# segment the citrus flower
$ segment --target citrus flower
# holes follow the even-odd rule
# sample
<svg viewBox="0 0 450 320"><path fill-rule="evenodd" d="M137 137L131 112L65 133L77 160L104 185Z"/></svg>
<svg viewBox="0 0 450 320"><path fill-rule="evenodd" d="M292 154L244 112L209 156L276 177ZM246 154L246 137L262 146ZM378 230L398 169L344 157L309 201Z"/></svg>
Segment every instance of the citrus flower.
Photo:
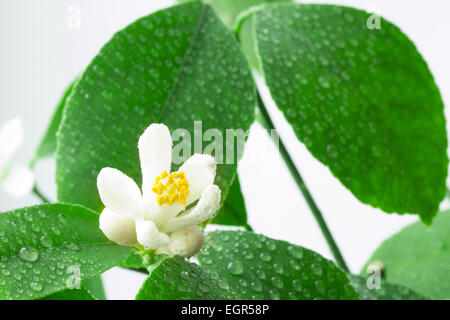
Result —
<svg viewBox="0 0 450 320"><path fill-rule="evenodd" d="M19 148L23 142L24 136L23 124L20 118L15 118L6 122L0 129L0 187L11 196L16 197L21 197L26 195L31 192L34 184L34 174L28 167L11 163L11 159L14 154Z"/></svg>
<svg viewBox="0 0 450 320"><path fill-rule="evenodd" d="M216 161L212 156L204 154L194 154L181 166L177 172L170 173L172 152L172 139L168 128L162 124L151 124L140 137L138 145L142 174L142 192L134 181L119 170L111 168L103 168L98 175L97 185L101 199L105 207L100 216L100 228L109 239L121 245L130 246L140 244L146 249L155 249L158 254L178 255L188 257L193 255L199 251L204 241L203 229L197 225L214 217L219 207L221 195L220 190L214 183L216 168Z"/></svg>

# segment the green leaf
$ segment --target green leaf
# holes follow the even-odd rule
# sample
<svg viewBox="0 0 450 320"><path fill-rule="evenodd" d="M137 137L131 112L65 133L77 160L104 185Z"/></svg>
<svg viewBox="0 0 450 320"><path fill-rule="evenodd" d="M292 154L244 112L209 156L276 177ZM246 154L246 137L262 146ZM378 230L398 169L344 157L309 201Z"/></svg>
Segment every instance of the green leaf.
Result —
<svg viewBox="0 0 450 320"><path fill-rule="evenodd" d="M95 212L79 206L64 204L44 204L36 206L0 213L0 299L38 299L71 287L76 287L77 283L93 277L100 274L119 263L130 254L130 248L118 246L106 239L98 227L98 216Z"/></svg>
<svg viewBox="0 0 450 320"><path fill-rule="evenodd" d="M371 14L351 8L329 5L298 5L268 5L249 16L240 30L251 29L252 38L263 74L275 102L293 128L297 137L317 159L329 167L332 173L362 202L389 212L418 214L425 223L430 224L445 193L448 159L446 152L447 142L442 100L430 70L412 42L396 26L381 18L381 29L369 29L366 23ZM247 44L247 51L252 47Z"/></svg>
<svg viewBox="0 0 450 320"><path fill-rule="evenodd" d="M69 289L58 292L44 298L42 299L45 300L96 300L96 299L88 290L84 288L79 288L81 289Z"/></svg>
<svg viewBox="0 0 450 320"><path fill-rule="evenodd" d="M208 234L204 248L197 256L201 266L209 271L218 273L221 277L245 299L354 299L358 298L345 273L338 268L334 263L314 252L299 246L294 245L284 241L276 240L260 235L245 231L218 231Z"/></svg>
<svg viewBox="0 0 450 320"><path fill-rule="evenodd" d="M128 258L121 262L120 267L131 269L141 272L147 272L146 265L144 264L142 255L141 255L137 253L133 252Z"/></svg>
<svg viewBox="0 0 450 320"><path fill-rule="evenodd" d="M358 299L359 297L351 285L347 275L332 262L309 250L283 241L270 239L264 236L245 231L216 231L208 234L205 247L197 256L200 266L183 262L165 261L152 271L138 295L138 299Z"/></svg>
<svg viewBox="0 0 450 320"><path fill-rule="evenodd" d="M236 176L231 186L230 186L228 195L221 209L211 223L222 225L237 226L241 226L246 228L251 229L247 221L247 214L246 210L245 203L241 190L238 176Z"/></svg>
<svg viewBox="0 0 450 320"><path fill-rule="evenodd" d="M216 299L238 299L239 295L229 290L219 279L217 274L211 273L197 265L184 260L172 259L165 259L162 263L157 266L143 284L136 297L136 300L162 300L177 299L186 300L205 299L209 300Z"/></svg>
<svg viewBox="0 0 450 320"><path fill-rule="evenodd" d="M106 294L104 288L102 279L100 275L93 278L83 281L82 286L88 290L96 299L105 300L106 300Z"/></svg>
<svg viewBox="0 0 450 320"><path fill-rule="evenodd" d="M116 34L101 50L84 72L75 86L64 111L64 119L58 133L58 144L56 156L56 178L58 199L65 202L78 203L97 211L104 208L99 198L96 183L98 172L104 167L116 167L140 183L141 173L137 147L138 138L151 123L164 123L173 131L179 127L189 130L193 152L202 152L194 148L194 120L201 120L203 132L212 128L221 131L225 143L226 129L248 129L254 120L254 108L256 104L254 85L247 63L235 39L209 7L197 2L192 2L154 13L138 20ZM238 157L244 147L238 143L234 154L225 154L223 164L218 165L216 182L222 190L224 200L235 173Z"/></svg>
<svg viewBox="0 0 450 320"><path fill-rule="evenodd" d="M239 14L253 6L257 6L262 4L271 3L284 2L293 3L293 0L204 0L204 2L210 4L224 23L226 25L231 28L234 24L236 19ZM187 1L185 0L177 0L180 2Z"/></svg>
<svg viewBox="0 0 450 320"><path fill-rule="evenodd" d="M426 300L423 296L408 288L404 286L397 285L389 283L381 279L381 285L379 289L374 288L370 290L367 286L367 279L361 276L354 275L350 275L351 282L354 287L360 296L362 300Z"/></svg>
<svg viewBox="0 0 450 320"><path fill-rule="evenodd" d="M56 151L56 147L57 143L56 134L62 119L64 107L67 100L72 91L74 85L77 79L75 79L66 90L57 107L53 115L49 125L44 136L39 145L30 163L30 166L33 167L36 161L42 158L50 157L54 155Z"/></svg>
<svg viewBox="0 0 450 320"><path fill-rule="evenodd" d="M450 299L450 211L443 211L438 214L432 226L428 228L420 223L415 223L405 228L387 240L376 250L366 266L361 270L361 275L365 274L369 263L376 261L382 262L385 268L386 280L390 282L406 286L412 289L426 297L433 299Z"/></svg>

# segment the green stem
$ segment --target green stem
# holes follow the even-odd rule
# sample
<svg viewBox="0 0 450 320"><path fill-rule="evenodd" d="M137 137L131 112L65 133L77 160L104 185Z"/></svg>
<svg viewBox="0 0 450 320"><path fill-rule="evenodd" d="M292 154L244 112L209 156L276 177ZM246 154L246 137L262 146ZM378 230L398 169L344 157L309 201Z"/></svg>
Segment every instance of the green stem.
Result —
<svg viewBox="0 0 450 320"><path fill-rule="evenodd" d="M36 185L35 185L32 190L33 193L44 203L50 203L50 202L39 190Z"/></svg>
<svg viewBox="0 0 450 320"><path fill-rule="evenodd" d="M274 137L271 134L272 138L278 138L279 151L297 185L304 197L320 228L337 263L344 271L349 272L347 265L330 231L320 210L316 204L303 179L296 167L283 142L279 136ZM261 112L262 120L268 129L276 130L268 112L259 94L258 95L258 104L260 112Z"/></svg>

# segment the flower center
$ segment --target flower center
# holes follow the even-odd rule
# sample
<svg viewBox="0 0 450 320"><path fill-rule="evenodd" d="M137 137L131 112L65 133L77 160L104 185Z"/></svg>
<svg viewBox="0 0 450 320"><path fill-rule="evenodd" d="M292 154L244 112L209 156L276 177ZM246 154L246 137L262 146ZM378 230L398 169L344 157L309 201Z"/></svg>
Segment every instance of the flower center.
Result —
<svg viewBox="0 0 450 320"><path fill-rule="evenodd" d="M165 170L161 175L156 177L155 182L151 190L158 195L157 200L158 205L162 206L164 204L171 205L178 202L184 205L186 204L186 199L189 195L189 183L186 178L184 172L178 172L169 174Z"/></svg>

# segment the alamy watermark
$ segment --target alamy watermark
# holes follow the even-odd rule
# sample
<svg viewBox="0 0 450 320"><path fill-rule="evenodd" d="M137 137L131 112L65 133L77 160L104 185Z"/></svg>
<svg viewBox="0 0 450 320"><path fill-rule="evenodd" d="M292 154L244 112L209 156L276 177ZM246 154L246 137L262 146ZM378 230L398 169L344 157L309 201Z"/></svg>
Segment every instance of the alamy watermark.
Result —
<svg viewBox="0 0 450 320"><path fill-rule="evenodd" d="M369 275L366 282L367 288L371 290L377 290L381 289L381 283L384 270L384 264L381 262L377 261L368 265L367 270L367 272Z"/></svg>
<svg viewBox="0 0 450 320"><path fill-rule="evenodd" d="M66 287L69 289L80 289L81 287L81 270L79 265L72 265L67 268L66 273L70 275L68 277L66 280Z"/></svg>
<svg viewBox="0 0 450 320"><path fill-rule="evenodd" d="M366 25L369 30L374 30L374 29L378 30L381 29L381 10L379 7L375 6L370 6L367 8L367 12L371 13L366 22Z"/></svg>
<svg viewBox="0 0 450 320"><path fill-rule="evenodd" d="M172 131L173 148L172 151L172 163L176 165L180 165L186 161L193 153L201 153L213 155L217 163L229 165L237 164L242 157L244 152L244 146L250 135L250 129L246 130L240 129L227 129L209 128L204 130L202 121L194 121L192 129L178 128ZM246 155L239 165L259 166L257 167L266 173L271 173L279 168L276 164L277 156L276 151L278 150L279 138L277 131L272 129L268 131L262 130L256 130L252 132L252 142L249 148L245 148Z"/></svg>
<svg viewBox="0 0 450 320"><path fill-rule="evenodd" d="M66 16L67 14L66 21L66 27L70 30L79 30L81 27L81 8L77 5L71 5L66 8Z"/></svg>

